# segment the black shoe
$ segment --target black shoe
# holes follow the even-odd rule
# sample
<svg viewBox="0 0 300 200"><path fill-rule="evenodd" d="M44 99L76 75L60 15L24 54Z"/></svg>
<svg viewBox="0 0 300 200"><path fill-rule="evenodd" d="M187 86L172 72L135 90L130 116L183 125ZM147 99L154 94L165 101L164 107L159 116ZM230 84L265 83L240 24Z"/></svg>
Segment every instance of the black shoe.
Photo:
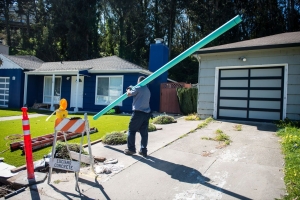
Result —
<svg viewBox="0 0 300 200"><path fill-rule="evenodd" d="M136 153L137 152L130 151L129 149L125 149L124 152L126 155L132 155Z"/></svg>
<svg viewBox="0 0 300 200"><path fill-rule="evenodd" d="M138 152L140 156L141 154L143 157L147 157L147 153L144 153L141 151Z"/></svg>

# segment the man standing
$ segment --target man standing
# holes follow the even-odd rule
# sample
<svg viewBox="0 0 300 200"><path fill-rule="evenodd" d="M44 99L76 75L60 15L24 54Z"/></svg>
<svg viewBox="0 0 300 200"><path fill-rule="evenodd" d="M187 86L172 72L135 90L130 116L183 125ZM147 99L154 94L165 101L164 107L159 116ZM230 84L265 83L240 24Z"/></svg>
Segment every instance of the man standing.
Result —
<svg viewBox="0 0 300 200"><path fill-rule="evenodd" d="M138 86L132 89L127 88L127 95L128 97L133 96L133 101L132 108L133 112L129 123L129 131L128 129L127 147L129 148L124 150L124 153L128 155L132 155L136 153L135 142L135 136L137 131L139 131L141 135L141 146L139 152L139 154L145 157L147 156L148 131L148 127L149 123L151 109L149 104L150 100L150 92L147 86L143 86ZM145 77L141 75L138 79L138 83L139 83L145 79Z"/></svg>

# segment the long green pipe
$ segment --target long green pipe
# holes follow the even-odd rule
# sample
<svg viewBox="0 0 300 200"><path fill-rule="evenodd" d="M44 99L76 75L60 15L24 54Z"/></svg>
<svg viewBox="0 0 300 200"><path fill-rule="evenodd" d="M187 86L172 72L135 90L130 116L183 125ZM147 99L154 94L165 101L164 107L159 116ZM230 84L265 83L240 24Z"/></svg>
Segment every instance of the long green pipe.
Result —
<svg viewBox="0 0 300 200"><path fill-rule="evenodd" d="M173 59L157 70L135 86L143 86L147 84L159 76L178 63L202 47L233 27L238 24L242 21L241 17L238 15L223 25L207 36L198 42L182 53ZM93 117L94 120L98 119L101 116L107 112L122 101L126 99L127 98L127 94L125 92L124 94L107 106L105 108L95 115Z"/></svg>

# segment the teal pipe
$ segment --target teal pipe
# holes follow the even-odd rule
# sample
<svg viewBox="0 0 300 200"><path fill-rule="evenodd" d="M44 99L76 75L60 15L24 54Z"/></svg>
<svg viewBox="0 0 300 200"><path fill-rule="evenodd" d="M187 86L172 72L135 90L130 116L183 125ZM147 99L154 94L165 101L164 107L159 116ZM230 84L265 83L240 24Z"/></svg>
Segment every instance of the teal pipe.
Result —
<svg viewBox="0 0 300 200"><path fill-rule="evenodd" d="M181 61L213 40L222 34L241 22L242 21L241 17L238 15L223 25L207 36L198 42L182 53L176 57L154 72L142 81L135 86L143 86L147 84L162 74L175 65ZM126 99L127 98L127 94L125 93L117 99L107 106L105 108L95 115L93 117L94 120L98 119L101 116L107 112L122 101Z"/></svg>

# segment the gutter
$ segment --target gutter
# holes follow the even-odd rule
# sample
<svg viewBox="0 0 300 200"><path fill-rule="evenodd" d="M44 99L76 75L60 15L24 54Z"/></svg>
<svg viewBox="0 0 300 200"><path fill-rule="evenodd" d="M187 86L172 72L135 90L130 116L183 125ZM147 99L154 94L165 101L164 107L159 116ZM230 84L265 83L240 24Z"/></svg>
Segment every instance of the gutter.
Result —
<svg viewBox="0 0 300 200"><path fill-rule="evenodd" d="M271 49L278 48L295 47L300 47L300 43L294 43L290 44L283 44L273 45L257 46L239 47L231 48L227 48L225 47L221 49L217 49L205 50L205 49L198 51L195 52L194 55L197 54L202 54L219 53L226 52L241 51L254 50Z"/></svg>

